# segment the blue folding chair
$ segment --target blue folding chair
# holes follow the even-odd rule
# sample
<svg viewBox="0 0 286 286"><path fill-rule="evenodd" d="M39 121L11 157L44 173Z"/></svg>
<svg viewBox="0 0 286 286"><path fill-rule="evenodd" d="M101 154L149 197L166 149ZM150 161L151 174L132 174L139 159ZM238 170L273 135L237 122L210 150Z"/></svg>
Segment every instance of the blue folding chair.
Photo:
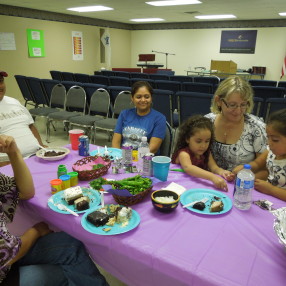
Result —
<svg viewBox="0 0 286 286"><path fill-rule="evenodd" d="M193 82L193 77L191 76L175 75L174 76L170 76L170 80L174 81L178 81L182 83L185 82Z"/></svg>
<svg viewBox="0 0 286 286"><path fill-rule="evenodd" d="M191 92L209 93L213 93L213 85L209 83L193 82L183 82L182 85L182 91Z"/></svg>
<svg viewBox="0 0 286 286"><path fill-rule="evenodd" d="M250 82L251 86L271 86L276 87L277 85L277 81L271 80L265 80L253 79L249 79L249 84Z"/></svg>
<svg viewBox="0 0 286 286"><path fill-rule="evenodd" d="M169 80L170 78L170 76L169 75L161 74L149 74L149 78L155 80Z"/></svg>
<svg viewBox="0 0 286 286"><path fill-rule="evenodd" d="M83 83L90 83L90 75L88 74L78 73L74 73L74 75L75 81Z"/></svg>
<svg viewBox="0 0 286 286"><path fill-rule="evenodd" d="M198 114L202 114L204 115L210 112L210 108L212 99L213 98L213 94L202 93L194 92L177 92L178 106L179 120L180 124L187 118L193 115Z"/></svg>
<svg viewBox="0 0 286 286"><path fill-rule="evenodd" d="M63 80L62 76L61 71L52 70L51 69L50 74L53 80L55 80L62 81Z"/></svg>
<svg viewBox="0 0 286 286"><path fill-rule="evenodd" d="M109 79L110 85L113 86L130 86L130 79L126 77L112 76L110 76Z"/></svg>
<svg viewBox="0 0 286 286"><path fill-rule="evenodd" d="M155 85L156 89L169 90L173 91L175 93L182 90L181 82L177 81L165 80L155 80Z"/></svg>
<svg viewBox="0 0 286 286"><path fill-rule="evenodd" d="M265 103L263 99L263 98L258 97L254 97L253 99L254 103L254 108L253 106L252 114L258 116L258 117L262 117L263 116L262 112L264 109L264 103Z"/></svg>
<svg viewBox="0 0 286 286"><path fill-rule="evenodd" d="M36 106L37 108L39 105L48 106L49 104L49 99L43 87L41 79L33 77L26 77L26 80L29 87L32 93L35 100Z"/></svg>
<svg viewBox="0 0 286 286"><path fill-rule="evenodd" d="M113 71L114 76L123 77L130 78L130 72L120 71Z"/></svg>
<svg viewBox="0 0 286 286"><path fill-rule="evenodd" d="M144 81L149 83L152 87L152 88L156 88L155 83L155 81L151 79L145 78L132 78L131 77L130 82L131 87L135 82L140 81Z"/></svg>
<svg viewBox="0 0 286 286"><path fill-rule="evenodd" d="M149 79L149 74L145 73L134 72L130 72L130 78L142 78Z"/></svg>
<svg viewBox="0 0 286 286"><path fill-rule="evenodd" d="M275 111L286 108L286 98L270 98L266 100L265 105L266 106L264 110L265 110L263 117L266 123L268 121L269 115Z"/></svg>
<svg viewBox="0 0 286 286"><path fill-rule="evenodd" d="M36 102L34 97L26 81L26 76L18 75L16 75L14 76L17 82L18 86L25 101L24 107L25 106L28 104L34 106L36 106Z"/></svg>
<svg viewBox="0 0 286 286"><path fill-rule="evenodd" d="M158 111L165 115L167 121L172 127L173 125L173 117L172 115L173 113L172 100L173 102L172 98L174 95L173 91L165 90L154 89L153 91L152 100L153 104L153 108Z"/></svg>
<svg viewBox="0 0 286 286"><path fill-rule="evenodd" d="M92 83L106 85L106 86L110 85L109 77L108 76L100 75L91 75L90 78L90 82Z"/></svg>
<svg viewBox="0 0 286 286"><path fill-rule="evenodd" d="M60 81L51 79L41 79L42 85L49 100L51 99L51 95L53 87L58 84L60 83Z"/></svg>
<svg viewBox="0 0 286 286"><path fill-rule="evenodd" d="M112 105L114 105L116 99L119 93L123 91L127 91L131 92L131 87L129 86L108 86L108 90L109 92ZM128 108L127 106L126 108ZM131 99L130 100L131 102Z"/></svg>
<svg viewBox="0 0 286 286"><path fill-rule="evenodd" d="M220 80L219 77L215 76L194 76L193 80L194 82L207 83L212 84L214 86L218 84L219 84Z"/></svg>
<svg viewBox="0 0 286 286"><path fill-rule="evenodd" d="M76 81L73 73L71 72L61 72L63 82L64 81Z"/></svg>

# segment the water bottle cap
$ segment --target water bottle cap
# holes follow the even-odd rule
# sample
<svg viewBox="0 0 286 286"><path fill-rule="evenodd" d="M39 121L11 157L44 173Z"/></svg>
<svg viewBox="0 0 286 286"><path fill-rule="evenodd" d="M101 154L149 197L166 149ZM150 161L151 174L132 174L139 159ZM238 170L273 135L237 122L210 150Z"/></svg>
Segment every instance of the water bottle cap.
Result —
<svg viewBox="0 0 286 286"><path fill-rule="evenodd" d="M148 137L144 136L141 138L142 142L147 142L147 138Z"/></svg>
<svg viewBox="0 0 286 286"><path fill-rule="evenodd" d="M246 169L251 169L251 165L247 164L245 164L244 167Z"/></svg>

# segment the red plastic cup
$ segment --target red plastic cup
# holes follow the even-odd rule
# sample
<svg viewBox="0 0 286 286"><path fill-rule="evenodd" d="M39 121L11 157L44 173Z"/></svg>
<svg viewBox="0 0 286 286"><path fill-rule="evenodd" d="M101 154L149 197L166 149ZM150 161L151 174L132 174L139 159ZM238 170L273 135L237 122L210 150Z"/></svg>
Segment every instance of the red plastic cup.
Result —
<svg viewBox="0 0 286 286"><path fill-rule="evenodd" d="M84 131L79 129L71 129L73 130L69 130L69 136L72 149L73 150L78 150L79 146L79 137L83 135L84 135Z"/></svg>

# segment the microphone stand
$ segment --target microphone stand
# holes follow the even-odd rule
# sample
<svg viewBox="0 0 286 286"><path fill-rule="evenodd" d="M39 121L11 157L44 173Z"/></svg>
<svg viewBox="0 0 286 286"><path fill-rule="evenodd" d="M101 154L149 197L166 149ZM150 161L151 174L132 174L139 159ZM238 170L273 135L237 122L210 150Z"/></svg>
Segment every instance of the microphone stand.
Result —
<svg viewBox="0 0 286 286"><path fill-rule="evenodd" d="M165 54L166 56L166 69L168 69L168 55L176 55L174 54L162 52L156 51L151 50L153 51L151 52Z"/></svg>

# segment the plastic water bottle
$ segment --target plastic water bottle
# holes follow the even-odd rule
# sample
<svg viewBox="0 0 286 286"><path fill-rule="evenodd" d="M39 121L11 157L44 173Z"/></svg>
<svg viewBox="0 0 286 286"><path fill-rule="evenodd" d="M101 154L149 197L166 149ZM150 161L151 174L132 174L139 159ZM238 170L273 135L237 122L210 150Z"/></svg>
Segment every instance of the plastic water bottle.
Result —
<svg viewBox="0 0 286 286"><path fill-rule="evenodd" d="M252 171L251 172L251 167L249 164L245 164L243 169L239 172L238 172L235 184L234 193L234 206L239 209L242 210L246 210L250 209L252 202L252 191L254 187L254 183L255 177Z"/></svg>
<svg viewBox="0 0 286 286"><path fill-rule="evenodd" d="M139 144L138 151L138 164L137 166L138 172L142 174L143 170L143 157L148 153L150 153L149 145L147 141L147 137L143 136L141 139L141 143Z"/></svg>

